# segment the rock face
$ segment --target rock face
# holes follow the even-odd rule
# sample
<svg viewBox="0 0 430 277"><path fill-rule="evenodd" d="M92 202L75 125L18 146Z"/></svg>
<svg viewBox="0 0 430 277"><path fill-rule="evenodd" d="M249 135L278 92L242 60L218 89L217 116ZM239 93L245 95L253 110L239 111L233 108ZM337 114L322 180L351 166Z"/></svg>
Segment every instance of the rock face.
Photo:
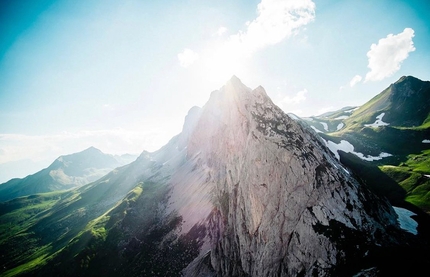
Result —
<svg viewBox="0 0 430 277"><path fill-rule="evenodd" d="M188 138L186 170L180 170L172 176L171 210L178 210L187 226L182 231L186 233L194 224L207 225L207 243L201 251L202 255L184 271L185 275L198 276L200 272L210 270L218 276L330 276L334 274L358 272L359 268L354 268L354 263L369 254L369 249L374 246L391 244L395 239L389 235L389 231L397 232L398 228L394 211L386 201L378 198L363 187L333 158L315 133L289 117L273 104L261 86L252 90L243 85L238 78L234 77L218 91L213 92L208 102L203 108L193 130ZM206 256L210 250L210 264ZM204 258L207 266L202 266Z"/></svg>

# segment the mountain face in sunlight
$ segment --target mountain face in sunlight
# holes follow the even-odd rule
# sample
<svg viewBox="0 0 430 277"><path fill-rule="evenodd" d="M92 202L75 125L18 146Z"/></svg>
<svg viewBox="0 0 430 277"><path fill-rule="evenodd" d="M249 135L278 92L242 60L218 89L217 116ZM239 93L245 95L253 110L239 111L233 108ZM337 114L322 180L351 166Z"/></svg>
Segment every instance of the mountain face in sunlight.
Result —
<svg viewBox="0 0 430 277"><path fill-rule="evenodd" d="M105 175L115 168L129 163L137 157L130 155L115 156L106 154L93 147L91 147L81 152L62 156L57 159L48 167L34 174L21 179L16 178L0 185L0 201L6 201L18 197L32 194L62 190L78 187L94 181Z"/></svg>
<svg viewBox="0 0 430 277"><path fill-rule="evenodd" d="M247 87L236 77L232 77L220 90L214 91L203 108L193 107L186 117L182 132L154 153L143 152L134 162L114 170L97 181L72 190L17 198L0 204L0 254L3 258L0 273L6 276L269 276L362 276L399 272L404 265L393 261L401 261L423 245L417 236L402 229L395 211L386 199L376 195L354 178L330 152L321 138L307 125L287 115L272 102L261 86L253 90Z"/></svg>

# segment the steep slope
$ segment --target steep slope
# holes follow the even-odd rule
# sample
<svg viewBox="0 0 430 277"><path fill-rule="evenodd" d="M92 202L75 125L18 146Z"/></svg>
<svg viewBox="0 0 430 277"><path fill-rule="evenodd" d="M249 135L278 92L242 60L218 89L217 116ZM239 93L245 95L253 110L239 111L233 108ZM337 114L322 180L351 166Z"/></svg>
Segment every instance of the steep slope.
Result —
<svg viewBox="0 0 430 277"><path fill-rule="evenodd" d="M352 113L352 115L343 121L345 127L338 132L331 133L332 136L343 139L351 143L356 151L365 154L363 155L377 156L382 152L389 153L391 158L389 160L396 162L401 161L407 155L411 153L416 153L429 148L428 144L423 143L430 135L429 122L428 118L430 114L430 81L422 81L413 77L409 76L400 78L400 79Z"/></svg>
<svg viewBox="0 0 430 277"><path fill-rule="evenodd" d="M133 160L133 156L114 156L102 153L101 151L93 147L91 147L83 151L76 153L62 156L57 159L48 167L34 174L21 179L16 178L0 185L0 202L15 198L16 197L44 192L48 192L68 189L81 186L94 181L100 178L115 168L126 164Z"/></svg>
<svg viewBox="0 0 430 277"><path fill-rule="evenodd" d="M153 153L144 152L135 162L114 171L97 181L77 189L62 193L37 211L34 206L26 206L18 201L30 201L29 197L12 200L0 205L0 230L8 229L13 214L21 209L32 210L35 214L22 229L13 229L13 235L0 236L0 250L29 241L38 248L34 252L9 254L5 249L2 254L6 262L2 270L5 276L25 275L30 276L302 276L350 276L368 268L373 273L389 274L392 266L385 263L387 252L399 261L408 257L399 255L405 250L407 254L426 244L415 245L421 237L401 230L395 212L385 199L377 196L355 180L329 152L322 140L306 125L292 119L271 102L262 87L251 90L234 77L225 86L213 93L203 109L192 108L186 118L182 132L161 149ZM34 197L38 199L49 196L41 194ZM400 269L394 264L394 271Z"/></svg>
<svg viewBox="0 0 430 277"><path fill-rule="evenodd" d="M236 77L220 90L212 94L190 139L188 155L198 160L199 165L207 170L207 181L213 189L213 208L210 215L211 264L215 271L222 276L280 276L311 275L313 271L321 275L332 275L357 270L353 265L376 243L384 244L391 240L387 235L387 228L395 232L396 218L390 206L367 191L348 175L327 151L322 142L305 127L292 120L273 104L261 87L251 90L243 85ZM345 234L345 241L337 239L335 234ZM354 241L353 251L347 241ZM367 239L360 242L359 237Z"/></svg>
<svg viewBox="0 0 430 277"><path fill-rule="evenodd" d="M423 81L411 76L403 76L396 82L355 111L352 117L346 120L347 126L354 126L354 122L362 127L375 122L382 113L381 120L392 126L401 127L416 127L422 125L426 120L430 113L430 81Z"/></svg>
<svg viewBox="0 0 430 277"><path fill-rule="evenodd" d="M342 161L346 164L370 186L376 191L388 197L392 203L400 204L403 199L420 207L425 211L430 211L430 191L427 177L430 173L428 153L430 146L427 142L430 135L429 117L430 113L430 82L420 80L414 77L403 77L366 103L340 122L343 127L338 130L324 130L320 128L316 130L325 140L330 149L340 158L338 152L343 152L351 154L340 154ZM304 121L316 129L319 121L333 122L333 115L321 116ZM382 185L381 179L386 180Z"/></svg>
<svg viewBox="0 0 430 277"><path fill-rule="evenodd" d="M0 276L14 276L24 274L45 276L45 270L47 275L76 276L84 274L91 277L88 267L81 267L82 254L87 264L91 259L87 254L90 248L95 252L92 258L97 254L104 257L111 245L115 245L115 253L111 258L116 261L116 255L141 232L143 237L151 229L156 229L163 214L162 208L168 192L167 183L172 171L183 161L186 153L183 149L189 132L187 128L192 128L200 109L195 107L189 111L182 134L172 138L168 144L154 153L144 152L132 163L115 169L97 181L73 190L27 196L0 203L0 253L1 259ZM107 265L103 263L91 263L98 273ZM110 236L100 236L109 232ZM118 276L113 270L112 276ZM123 276L129 276L126 270ZM106 232L99 232L102 228Z"/></svg>

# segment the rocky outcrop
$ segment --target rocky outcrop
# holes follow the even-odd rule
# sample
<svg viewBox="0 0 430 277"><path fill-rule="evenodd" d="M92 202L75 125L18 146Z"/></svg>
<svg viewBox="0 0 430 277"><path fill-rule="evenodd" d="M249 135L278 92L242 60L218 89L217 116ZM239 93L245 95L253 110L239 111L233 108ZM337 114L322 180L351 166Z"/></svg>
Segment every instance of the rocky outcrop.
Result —
<svg viewBox="0 0 430 277"><path fill-rule="evenodd" d="M330 276L344 272L358 272L360 268L354 268L357 261L363 259L375 245L388 245L396 240L389 233L398 230L395 213L390 205L361 186L331 155L315 133L289 117L272 103L262 87L252 90L243 85L238 78L234 77L219 91L213 92L208 102L203 108L194 129L189 138L187 149L188 172L174 175L172 180L181 180L173 184L172 204L190 225L205 222L208 232L208 244L202 253L210 252L210 264L207 260L207 255L202 255L183 272L193 277L199 274L197 267L205 271L210 270L218 276Z"/></svg>

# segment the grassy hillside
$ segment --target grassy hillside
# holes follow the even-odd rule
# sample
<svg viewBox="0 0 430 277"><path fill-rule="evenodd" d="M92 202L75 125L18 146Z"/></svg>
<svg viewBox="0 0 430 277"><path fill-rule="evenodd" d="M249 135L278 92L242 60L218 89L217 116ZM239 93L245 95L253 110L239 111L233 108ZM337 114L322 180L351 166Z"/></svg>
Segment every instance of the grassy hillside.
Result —
<svg viewBox="0 0 430 277"><path fill-rule="evenodd" d="M406 192L406 201L407 201L419 207L428 212L430 212L430 150L426 150L419 154L414 154L408 155L408 159L404 162L397 166L384 165L380 167L383 172L397 182Z"/></svg>
<svg viewBox="0 0 430 277"><path fill-rule="evenodd" d="M343 161L357 172L358 177L370 184L373 189L398 202L400 197L399 188L404 190L403 199L430 213L430 190L429 179L425 176L430 174L430 144L425 142L430 140L430 83L409 76L403 77L366 103L354 111L342 121L344 126L341 130L319 133L323 138L338 144L344 139L354 146L354 151L367 156L377 156L383 152L391 156L369 162L361 160L351 155L343 155ZM319 121L324 120L330 127L330 122L335 122L333 115L338 116L340 111L312 121L314 125Z"/></svg>
<svg viewBox="0 0 430 277"><path fill-rule="evenodd" d="M54 219L48 221L47 219L51 218L55 210L59 210L73 202L77 195L73 193L59 192L61 193L48 193L18 198L8 202L0 203L0 254L2 258L0 272L2 276L13 276L20 272L28 270L45 262L45 258L51 255L65 245L70 236L74 231L72 227L66 227L62 228L58 226L56 230L50 229L51 230L41 231L41 227L45 224L51 225L55 223ZM63 218L56 218L59 220L58 225L67 220L67 216ZM70 215L72 218L77 213Z"/></svg>
<svg viewBox="0 0 430 277"><path fill-rule="evenodd" d="M168 200L168 186L151 182L140 182L122 199L102 214L95 208L97 200L93 190L63 192L43 194L20 198L0 204L0 253L2 260L0 276L161 276L179 276L181 270L198 255L198 251L203 242L195 238L204 236L205 229L194 228L188 235L179 235L177 231L182 224L182 219L174 214L165 214L164 207Z"/></svg>
<svg viewBox="0 0 430 277"><path fill-rule="evenodd" d="M45 276L49 274L60 276L179 276L182 268L194 259L197 255L202 242L191 240L186 236L179 236L176 231L182 223L182 219L173 213L165 217L162 206L167 202L167 188L154 183L141 183L130 192L124 199L108 212L88 223L81 233L74 238L66 247L44 266L33 272L31 276Z"/></svg>
<svg viewBox="0 0 430 277"><path fill-rule="evenodd" d="M17 198L0 204L0 276L179 276L183 267L194 259L204 240L199 240L205 233L204 228L195 227L186 235L179 235L183 219L172 213L168 214L165 209L169 191L166 184L169 174L169 166L164 167L156 162L148 155L142 154L134 163L116 169L97 181L73 190L51 193L45 193Z"/></svg>
<svg viewBox="0 0 430 277"><path fill-rule="evenodd" d="M1 263L0 274L6 276L12 276L44 264L47 260L63 248L85 228L91 221L97 218L111 208L126 195L128 191L136 186L136 171L140 170L138 166L125 166L114 171L98 181L76 189L67 191L39 194L23 197L0 203L0 254L2 258Z"/></svg>

